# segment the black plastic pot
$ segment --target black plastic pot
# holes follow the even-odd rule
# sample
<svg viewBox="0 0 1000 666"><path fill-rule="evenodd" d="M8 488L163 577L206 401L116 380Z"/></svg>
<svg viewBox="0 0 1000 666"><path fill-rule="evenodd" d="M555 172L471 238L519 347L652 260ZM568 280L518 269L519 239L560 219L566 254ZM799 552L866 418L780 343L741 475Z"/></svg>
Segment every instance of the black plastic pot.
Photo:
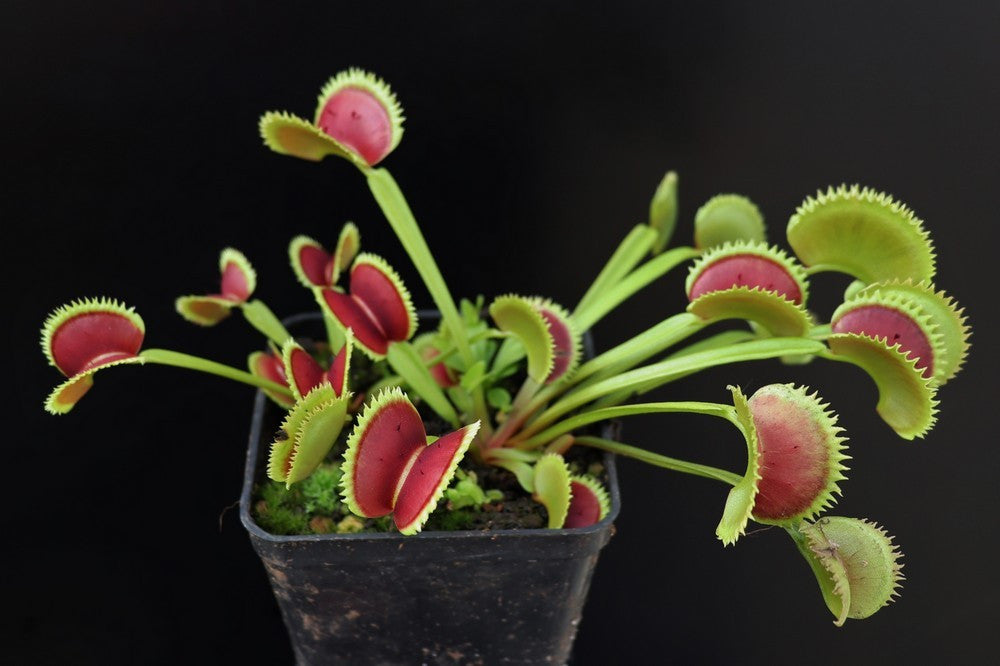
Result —
<svg viewBox="0 0 1000 666"><path fill-rule="evenodd" d="M240 509L241 520L267 571L290 636L296 659L301 664L560 664L568 660L598 554L609 539L621 504L613 456L606 457L612 506L607 518L592 527L563 530L536 529L481 531L427 532L407 537L396 534L348 534L280 536L266 532L254 522L250 512L251 494L269 446L271 404L260 392L255 401ZM307 318L294 318L291 325Z"/></svg>

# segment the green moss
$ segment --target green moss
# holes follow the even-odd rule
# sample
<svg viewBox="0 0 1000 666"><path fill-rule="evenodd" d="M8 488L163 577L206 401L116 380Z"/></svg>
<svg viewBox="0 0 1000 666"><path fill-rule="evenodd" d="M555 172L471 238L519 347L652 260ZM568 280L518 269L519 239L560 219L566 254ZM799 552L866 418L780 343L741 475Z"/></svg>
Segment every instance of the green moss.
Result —
<svg viewBox="0 0 1000 666"><path fill-rule="evenodd" d="M312 475L299 484L303 498L303 508L306 513L331 516L341 511L341 503L339 493L339 486L342 475L340 465L324 464L314 471Z"/></svg>
<svg viewBox="0 0 1000 666"><path fill-rule="evenodd" d="M268 480L257 486L253 508L254 520L269 533L282 535L368 532L386 532L395 530L390 518L366 519L355 517L340 499L339 486L342 474L339 463L328 463L321 465L311 476L287 490L284 483Z"/></svg>
<svg viewBox="0 0 1000 666"><path fill-rule="evenodd" d="M476 529L477 525L477 510L462 509L450 510L441 510L439 507L429 518L424 528L425 531L436 530L447 531Z"/></svg>
<svg viewBox="0 0 1000 666"><path fill-rule="evenodd" d="M286 490L284 483L269 481L262 486L258 487L259 499L254 505L254 517L257 523L268 532L275 534L310 534L309 519L299 506L298 489L294 487L290 490Z"/></svg>

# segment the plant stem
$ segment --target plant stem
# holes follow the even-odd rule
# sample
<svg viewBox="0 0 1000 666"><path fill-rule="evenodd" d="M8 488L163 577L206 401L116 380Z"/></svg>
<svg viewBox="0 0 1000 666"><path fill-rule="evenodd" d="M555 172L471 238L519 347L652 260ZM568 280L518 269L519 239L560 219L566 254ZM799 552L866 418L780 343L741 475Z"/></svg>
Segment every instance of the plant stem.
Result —
<svg viewBox="0 0 1000 666"><path fill-rule="evenodd" d="M667 356L665 360L678 358L698 352L710 350L733 345L758 338L753 332L741 330L724 331L687 346ZM618 405L630 398L634 392L631 388L609 394L595 401L592 405L597 408L603 408ZM684 375L673 376L671 382L681 379ZM603 379L609 373L603 373L594 379ZM580 390L591 384L585 383L580 388ZM698 371L694 370L689 375Z"/></svg>
<svg viewBox="0 0 1000 666"><path fill-rule="evenodd" d="M579 302L574 311L574 317L587 310L593 301L605 291L609 285L613 285L630 272L652 246L656 239L658 233L646 224L640 224L633 228L621 242Z"/></svg>
<svg viewBox="0 0 1000 666"><path fill-rule="evenodd" d="M700 330L704 325L701 319L689 313L680 313L663 321L631 339L597 356L580 366L574 374L567 380L542 388L527 405L520 409L513 409L501 430L505 430L508 437L532 415L553 399L588 379L594 381L630 368ZM498 431L496 440L500 440Z"/></svg>
<svg viewBox="0 0 1000 666"><path fill-rule="evenodd" d="M597 356L580 366L570 379L563 391L574 385L579 385L589 378L602 378L616 374L629 369L703 329L707 323L695 315L684 312L668 318L627 341Z"/></svg>
<svg viewBox="0 0 1000 666"><path fill-rule="evenodd" d="M575 437L574 443L610 452L627 457L633 458L652 465L719 481L732 485L736 485L742 477L726 470L681 460L658 454L636 447L610 440L589 436Z"/></svg>
<svg viewBox="0 0 1000 666"><path fill-rule="evenodd" d="M292 337L282 323L264 302L258 299L254 299L241 305L241 310L246 320L256 329L277 345L279 349Z"/></svg>
<svg viewBox="0 0 1000 666"><path fill-rule="evenodd" d="M401 190L389 172L383 168L364 170L370 190L417 270L442 316L442 320L466 367L471 367L475 361L460 314L421 231ZM492 430L482 386L478 386L473 392L474 409L487 436Z"/></svg>
<svg viewBox="0 0 1000 666"><path fill-rule="evenodd" d="M524 436L530 436L540 431L565 414L603 396L625 390L642 391L654 388L682 376L707 368L736 362L774 358L790 354L815 354L827 349L823 343L799 338L771 338L763 340L757 340L706 351L698 352L648 365L600 381L567 396L550 407L524 430Z"/></svg>
<svg viewBox="0 0 1000 666"><path fill-rule="evenodd" d="M678 247L663 253L650 260L623 279L619 279L606 293L592 300L586 309L573 314L573 319L581 332L589 329L612 310L644 287L685 261L700 255L700 251L689 247Z"/></svg>
<svg viewBox="0 0 1000 666"><path fill-rule="evenodd" d="M288 396L292 395L289 388L253 374L214 361L183 353L162 349L148 349L141 352L140 356L148 363L153 363L194 370L216 375Z"/></svg>
<svg viewBox="0 0 1000 666"><path fill-rule="evenodd" d="M555 439L559 436L589 424L624 416L654 413L691 413L709 415L723 418L737 425L734 406L713 403L685 401L686 402L670 402L648 403L588 410L558 423L535 435L527 438L514 438L510 441L518 448L524 450L534 449Z"/></svg>

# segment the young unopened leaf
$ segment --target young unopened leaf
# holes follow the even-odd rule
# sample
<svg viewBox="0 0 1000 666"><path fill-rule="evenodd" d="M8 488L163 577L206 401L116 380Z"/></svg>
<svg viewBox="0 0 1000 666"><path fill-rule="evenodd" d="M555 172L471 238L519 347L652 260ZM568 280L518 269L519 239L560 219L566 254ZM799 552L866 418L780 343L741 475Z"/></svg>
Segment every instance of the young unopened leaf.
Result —
<svg viewBox="0 0 1000 666"><path fill-rule="evenodd" d="M676 172L668 171L657 187L650 203L649 218L649 226L656 230L657 236L652 247L652 252L657 255L668 245L675 229L678 210L678 177Z"/></svg>

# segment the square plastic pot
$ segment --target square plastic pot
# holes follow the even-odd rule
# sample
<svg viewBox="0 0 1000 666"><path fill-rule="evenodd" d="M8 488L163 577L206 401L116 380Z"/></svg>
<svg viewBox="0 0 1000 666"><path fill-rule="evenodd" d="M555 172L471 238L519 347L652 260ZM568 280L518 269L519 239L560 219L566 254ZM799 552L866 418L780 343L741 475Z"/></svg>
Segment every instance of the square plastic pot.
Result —
<svg viewBox="0 0 1000 666"><path fill-rule="evenodd" d="M621 506L614 456L605 457L612 506L607 518L590 527L560 530L538 529L478 531L424 532L410 537L391 533L284 536L270 534L255 523L250 512L253 486L260 479L278 412L260 391L255 400L240 508L241 520L266 569L288 631L298 664L562 664L568 660L598 555L613 533L613 523ZM288 320L290 325L298 324L319 318L299 317Z"/></svg>

